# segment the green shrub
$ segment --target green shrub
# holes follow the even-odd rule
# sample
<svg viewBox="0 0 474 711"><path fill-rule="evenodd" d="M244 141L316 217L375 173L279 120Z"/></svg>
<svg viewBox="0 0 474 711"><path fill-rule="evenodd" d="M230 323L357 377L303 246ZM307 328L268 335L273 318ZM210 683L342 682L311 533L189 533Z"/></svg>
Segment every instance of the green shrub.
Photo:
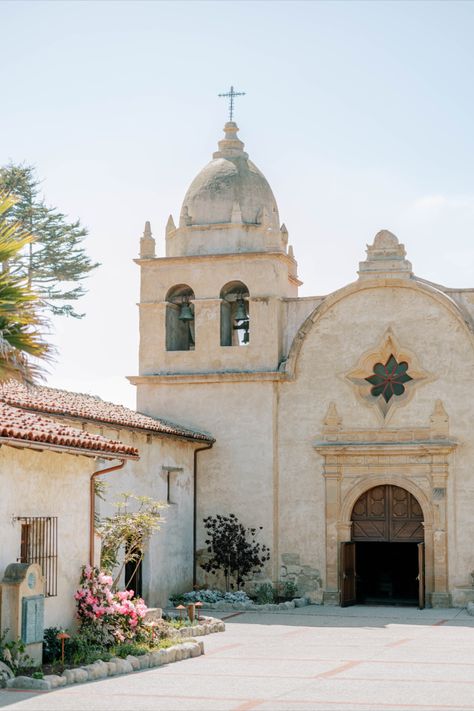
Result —
<svg viewBox="0 0 474 711"><path fill-rule="evenodd" d="M15 675L21 675L23 670L36 666L34 661L30 656L25 653L26 646L21 639L14 640L7 642L5 640L9 630L6 628L0 637L0 659L12 670Z"/></svg>
<svg viewBox="0 0 474 711"><path fill-rule="evenodd" d="M116 657L125 658L129 655L138 656L144 655L148 652L148 648L145 644L125 643L113 648Z"/></svg>
<svg viewBox="0 0 474 711"><path fill-rule="evenodd" d="M106 650L103 646L90 639L82 632L72 636L67 642L65 648L65 661L69 664L76 666L80 666L86 664L90 664L100 659L104 661L104 657Z"/></svg>
<svg viewBox="0 0 474 711"><path fill-rule="evenodd" d="M43 663L53 663L61 658L61 641L57 639L57 635L64 631L57 627L49 627L44 630L43 645Z"/></svg>
<svg viewBox="0 0 474 711"><path fill-rule="evenodd" d="M263 583L256 588L255 595L255 602L262 605L265 604L271 604L277 601L277 592L271 583Z"/></svg>
<svg viewBox="0 0 474 711"><path fill-rule="evenodd" d="M294 581L290 580L283 583L281 596L285 599L283 600L292 600L298 596L298 590L297 585Z"/></svg>

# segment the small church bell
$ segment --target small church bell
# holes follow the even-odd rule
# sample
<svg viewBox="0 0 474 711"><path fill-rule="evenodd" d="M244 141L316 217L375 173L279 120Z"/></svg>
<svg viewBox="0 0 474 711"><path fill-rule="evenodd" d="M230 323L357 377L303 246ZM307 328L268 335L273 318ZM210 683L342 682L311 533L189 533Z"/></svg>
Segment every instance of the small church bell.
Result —
<svg viewBox="0 0 474 711"><path fill-rule="evenodd" d="M240 321L247 320L248 316L246 311L245 304L244 300L241 298L237 300L237 307L236 311L235 318L236 321Z"/></svg>
<svg viewBox="0 0 474 711"><path fill-rule="evenodd" d="M180 311L178 317L180 321L188 322L194 320L194 316L191 309L188 301L184 301L180 306Z"/></svg>

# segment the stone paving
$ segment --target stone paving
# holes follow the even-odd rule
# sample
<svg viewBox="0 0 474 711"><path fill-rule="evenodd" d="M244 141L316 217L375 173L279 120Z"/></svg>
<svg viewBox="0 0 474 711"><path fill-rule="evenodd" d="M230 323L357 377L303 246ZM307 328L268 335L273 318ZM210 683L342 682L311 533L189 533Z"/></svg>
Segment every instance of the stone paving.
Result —
<svg viewBox="0 0 474 711"><path fill-rule="evenodd" d="M160 668L41 693L0 690L0 706L14 706L15 711L70 711L119 709L125 711L300 711L313 709L317 711L474 711L474 619L464 610L419 610L408 608L369 607L335 608L311 606L281 613L222 613L228 629L225 633L205 637L206 655Z"/></svg>

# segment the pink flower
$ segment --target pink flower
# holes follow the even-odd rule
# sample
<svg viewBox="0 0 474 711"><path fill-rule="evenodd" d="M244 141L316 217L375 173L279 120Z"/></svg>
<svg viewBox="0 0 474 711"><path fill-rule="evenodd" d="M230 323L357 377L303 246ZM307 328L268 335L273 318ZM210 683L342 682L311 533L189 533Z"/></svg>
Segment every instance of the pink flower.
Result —
<svg viewBox="0 0 474 711"><path fill-rule="evenodd" d="M100 573L98 577L98 581L103 585L109 585L109 586L113 584L113 580L112 577L103 573Z"/></svg>

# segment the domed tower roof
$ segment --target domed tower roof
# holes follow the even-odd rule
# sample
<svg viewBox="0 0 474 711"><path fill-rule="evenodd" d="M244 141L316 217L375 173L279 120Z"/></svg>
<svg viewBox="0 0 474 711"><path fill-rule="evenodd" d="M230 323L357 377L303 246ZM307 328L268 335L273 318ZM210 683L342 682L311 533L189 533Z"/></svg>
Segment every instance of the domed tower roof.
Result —
<svg viewBox="0 0 474 711"><path fill-rule="evenodd" d="M280 229L277 203L267 180L257 167L249 160L248 155L243 149L244 145L237 136L238 128L235 122L229 122L224 126L225 138L218 143L219 150L213 154L213 160L204 167L192 182L185 196L181 211L181 224L205 225L228 224L238 222L249 225L259 225L265 221L275 229Z"/></svg>
<svg viewBox="0 0 474 711"><path fill-rule="evenodd" d="M287 252L288 232L284 224L280 226L278 208L274 195L265 177L249 159L242 141L237 137L238 128L235 122L229 120L224 127L224 138L218 142L218 150L213 155L213 160L204 167L190 185L183 202L178 227L170 215L166 229L166 253L167 257L254 252Z"/></svg>

